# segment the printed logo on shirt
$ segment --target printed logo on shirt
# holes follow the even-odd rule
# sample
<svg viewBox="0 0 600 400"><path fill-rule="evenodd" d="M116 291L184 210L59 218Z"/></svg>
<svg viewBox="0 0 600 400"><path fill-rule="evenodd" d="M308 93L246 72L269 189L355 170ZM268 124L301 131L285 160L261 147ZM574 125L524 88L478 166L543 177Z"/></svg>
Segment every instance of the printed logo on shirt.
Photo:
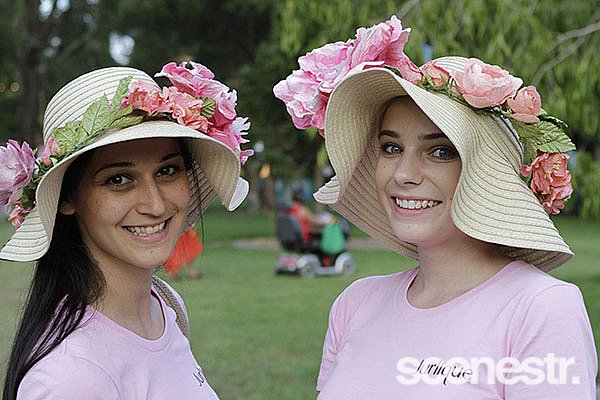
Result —
<svg viewBox="0 0 600 400"><path fill-rule="evenodd" d="M446 360L436 357L431 357L420 359L412 357L403 357L396 363L396 368L399 373L396 377L400 384L413 385L421 382L432 385L459 385L467 383L479 384L477 383L512 385L522 383L529 385L536 385L544 383L555 384L581 384L580 377L569 375L569 367L575 364L575 358L556 357L555 353L548 353L544 358L528 357L523 360L507 357L497 360L490 357L473 357L468 360L460 357L456 357Z"/></svg>
<svg viewBox="0 0 600 400"><path fill-rule="evenodd" d="M196 366L196 369L194 373L193 374L194 377L198 382L200 386L204 386L203 385L206 380L200 367L201 366Z"/></svg>

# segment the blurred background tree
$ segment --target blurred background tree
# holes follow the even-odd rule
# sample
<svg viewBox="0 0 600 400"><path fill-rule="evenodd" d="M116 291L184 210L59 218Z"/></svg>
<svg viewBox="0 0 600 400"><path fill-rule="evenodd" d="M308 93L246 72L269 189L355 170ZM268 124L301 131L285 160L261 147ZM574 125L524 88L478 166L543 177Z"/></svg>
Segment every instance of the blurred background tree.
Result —
<svg viewBox="0 0 600 400"><path fill-rule="evenodd" d="M375 24L395 14L413 30L405 51L417 64L442 55L473 56L503 67L539 89L546 110L568 121L571 134L581 153L582 165L573 169L582 194L571 205L572 211L600 218L598 194L600 147L600 6L597 0L566 1L562 0L420 0L394 1L382 0L145 0L0 0L0 42L2 47L0 69L0 134L2 141L12 136L39 142L42 106L59 87L77 75L99 67L118 64L135 66L149 72L158 72L167 61L192 59L210 67L220 80L239 91L239 115L252 117L251 143L262 142L264 150L247 163L246 172L252 179L264 163L268 163L273 176L287 179L314 175L322 165L322 139L314 132L300 132L294 128L283 104L272 96L272 87L296 68L298 56L325 43L352 37L357 27Z"/></svg>

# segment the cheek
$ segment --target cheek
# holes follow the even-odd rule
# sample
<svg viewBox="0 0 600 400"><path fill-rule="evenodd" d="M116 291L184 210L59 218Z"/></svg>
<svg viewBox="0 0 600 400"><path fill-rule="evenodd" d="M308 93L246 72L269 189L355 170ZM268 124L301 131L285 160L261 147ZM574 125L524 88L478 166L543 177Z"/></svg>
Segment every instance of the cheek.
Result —
<svg viewBox="0 0 600 400"><path fill-rule="evenodd" d="M187 207L189 205L191 197L191 191L186 177L185 180L181 180L176 183L172 189L168 191L172 197L172 201L180 207L183 208Z"/></svg>
<svg viewBox="0 0 600 400"><path fill-rule="evenodd" d="M378 199L381 205L385 205L387 202L387 196L386 189L389 182L392 177L393 173L390 163L380 157L377 162L375 173L375 186Z"/></svg>
<svg viewBox="0 0 600 400"><path fill-rule="evenodd" d="M375 184L377 192L383 191L386 187L393 174L393 170L392 167L388 161L382 158L379 158L376 165L375 174Z"/></svg>

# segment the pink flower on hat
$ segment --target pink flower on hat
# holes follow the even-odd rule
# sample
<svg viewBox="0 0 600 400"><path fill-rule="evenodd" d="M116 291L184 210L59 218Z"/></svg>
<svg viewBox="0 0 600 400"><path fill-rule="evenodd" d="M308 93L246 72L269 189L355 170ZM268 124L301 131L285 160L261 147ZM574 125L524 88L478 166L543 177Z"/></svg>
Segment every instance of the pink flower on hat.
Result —
<svg viewBox="0 0 600 400"><path fill-rule="evenodd" d="M450 73L445 69L437 64L435 60L431 60L426 63L422 66L420 70L423 75L429 76L432 82L435 87L440 88L444 86L449 82L450 78Z"/></svg>
<svg viewBox="0 0 600 400"><path fill-rule="evenodd" d="M23 188L28 185L32 178L36 167L34 154L31 148L27 142L23 142L21 146L15 140L9 139L6 146L0 146L0 204L9 207L14 206L21 197L23 192Z"/></svg>
<svg viewBox="0 0 600 400"><path fill-rule="evenodd" d="M60 154L60 149L54 137L50 135L50 137L45 145L41 154L39 158L41 163L46 166L51 166L52 162L51 157Z"/></svg>
<svg viewBox="0 0 600 400"><path fill-rule="evenodd" d="M356 33L356 38L351 52L350 65L352 72L356 72L374 66L388 65L396 68L405 57L404 48L410 33L410 28L403 29L400 20L394 15L387 21L380 23L369 28L359 28Z"/></svg>
<svg viewBox="0 0 600 400"><path fill-rule="evenodd" d="M521 166L520 171L523 176L527 177L531 176L530 188L538 198L546 211L550 214L558 214L564 206L564 199L571 195L573 191L571 183L571 175L567 168L567 164L569 157L566 153L549 153L540 151L530 165L525 165Z"/></svg>
<svg viewBox="0 0 600 400"><path fill-rule="evenodd" d="M30 212L30 210L23 209L20 204L17 203L11 212L8 219L17 230L22 224L25 218Z"/></svg>
<svg viewBox="0 0 600 400"><path fill-rule="evenodd" d="M209 69L201 64L190 61L180 63L179 65L174 62L164 65L161 71L154 76L157 77L167 77L176 88L181 91L196 97L201 92L205 92L206 86L213 86L215 74Z"/></svg>
<svg viewBox="0 0 600 400"><path fill-rule="evenodd" d="M324 127L324 119L325 109L329 95L341 77L346 76L349 70L348 57L351 46L351 42L335 42L316 49L299 58L300 70L293 71L291 75L274 86L273 91L275 96L284 102L295 126L299 129L304 129L313 126L322 131Z"/></svg>
<svg viewBox="0 0 600 400"><path fill-rule="evenodd" d="M504 103L509 97L513 97L518 89L522 84L522 79L514 77L507 71L497 66L487 64L475 58L467 59L464 71L452 71L450 75L454 78L456 88L467 103L476 108L481 108L498 106Z"/></svg>
<svg viewBox="0 0 600 400"><path fill-rule="evenodd" d="M541 108L541 99L539 94L534 86L528 86L519 90L513 98L508 98L507 104L512 111L511 117L519 121L526 123L536 123L540 121L537 116L540 114Z"/></svg>
<svg viewBox="0 0 600 400"><path fill-rule="evenodd" d="M171 112L171 106L167 101L168 95L168 91L163 91L151 83L144 81L136 81L131 84L128 96L124 98L123 107L131 105L134 109L138 109L146 112L148 116L154 116L160 113Z"/></svg>
<svg viewBox="0 0 600 400"><path fill-rule="evenodd" d="M208 119L202 115L202 111L203 101L195 98L189 94L175 91L171 91L169 94L169 103L173 117L180 124L202 132L207 132L209 124Z"/></svg>
<svg viewBox="0 0 600 400"><path fill-rule="evenodd" d="M332 91L341 81L349 75L373 67L387 65L398 68L405 68L410 61L404 54L403 50L411 29L403 29L400 20L393 16L387 21L368 28L359 28L356 33L356 38L343 42L330 43L314 50L299 58L300 69L295 71L284 80L275 85L273 89L275 96L284 102L295 126L299 129L305 129L311 126L315 127L323 134L326 106ZM410 72L420 74L416 66Z"/></svg>
<svg viewBox="0 0 600 400"><path fill-rule="evenodd" d="M397 63L396 67L400 73L401 77L414 84L419 84L423 78L423 74L419 68L406 56L401 60Z"/></svg>
<svg viewBox="0 0 600 400"><path fill-rule="evenodd" d="M254 151L250 149L244 150L240 150L240 144L246 143L249 141L243 137L247 134L247 131L250 127L250 123L248 122L248 118L237 117L232 123L225 126L221 129L215 127L209 128L209 135L229 146L240 158L242 166L246 162L248 158L254 154Z"/></svg>

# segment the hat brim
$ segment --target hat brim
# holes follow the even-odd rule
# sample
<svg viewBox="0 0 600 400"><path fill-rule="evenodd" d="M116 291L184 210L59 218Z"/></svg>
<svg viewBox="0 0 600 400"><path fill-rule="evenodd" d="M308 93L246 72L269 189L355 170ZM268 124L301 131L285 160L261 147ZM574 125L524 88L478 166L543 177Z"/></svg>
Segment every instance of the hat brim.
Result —
<svg viewBox="0 0 600 400"><path fill-rule="evenodd" d="M358 227L393 250L413 259L418 259L417 247L396 238L377 198L374 181L378 150L375 141L377 123L387 103L395 97L409 96L452 142L461 156L462 170L453 200L451 216L456 226L466 234L477 239L503 246L507 254L533 264L546 271L560 266L571 257L572 253L531 191L521 179L518 172L522 151L515 132L511 128L509 122L482 115L443 94L429 92L403 79L388 69L372 68L348 77L333 91L327 106L325 122L325 140L328 156L337 175L315 194L316 201L330 205ZM461 64L462 58L448 56L446 67L450 69Z"/></svg>
<svg viewBox="0 0 600 400"><path fill-rule="evenodd" d="M190 209L198 210L197 214L204 211L217 196L230 212L240 205L248 193L248 183L240 177L240 167L239 158L228 146L209 136L187 127L170 121L159 120L146 122L119 130L108 131L98 140L63 159L44 175L36 191L36 206L0 252L0 258L15 261L30 261L38 259L46 252L52 239L54 224L64 175L69 166L81 155L92 150L109 145L132 140L159 138L177 138L183 140L193 157L197 186L191 188L191 197L194 204L190 204ZM193 215L189 223L195 222L197 215Z"/></svg>

